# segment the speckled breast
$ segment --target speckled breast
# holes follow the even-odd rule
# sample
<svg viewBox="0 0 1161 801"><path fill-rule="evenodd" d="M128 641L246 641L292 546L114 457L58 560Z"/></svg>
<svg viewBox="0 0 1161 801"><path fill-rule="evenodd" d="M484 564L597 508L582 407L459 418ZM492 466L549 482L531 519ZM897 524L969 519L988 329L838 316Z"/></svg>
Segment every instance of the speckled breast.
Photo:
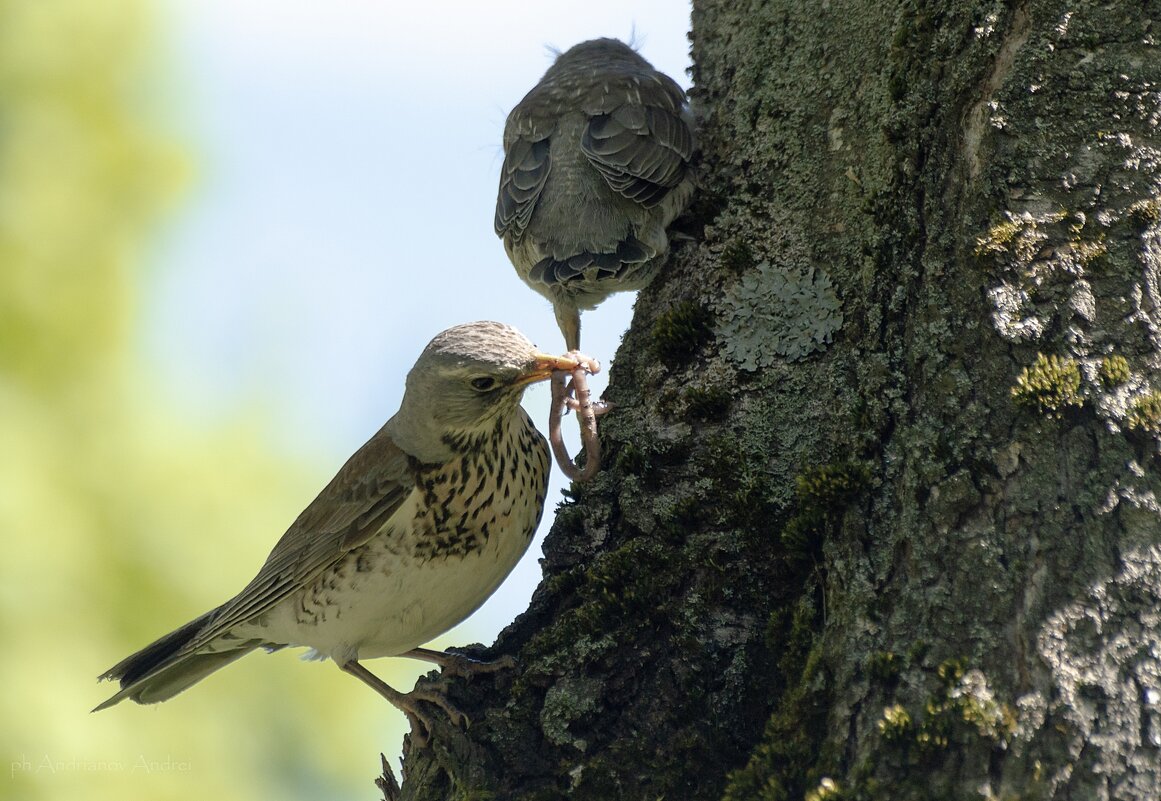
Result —
<svg viewBox="0 0 1161 801"><path fill-rule="evenodd" d="M522 409L514 420L479 438L449 438L444 441L462 456L438 467L422 467L417 471L416 482L421 495L412 529L412 556L421 562L452 557L464 557L484 550L494 537L512 538L502 550L515 546L522 553L530 541L542 514L549 473L549 451L546 443Z"/></svg>

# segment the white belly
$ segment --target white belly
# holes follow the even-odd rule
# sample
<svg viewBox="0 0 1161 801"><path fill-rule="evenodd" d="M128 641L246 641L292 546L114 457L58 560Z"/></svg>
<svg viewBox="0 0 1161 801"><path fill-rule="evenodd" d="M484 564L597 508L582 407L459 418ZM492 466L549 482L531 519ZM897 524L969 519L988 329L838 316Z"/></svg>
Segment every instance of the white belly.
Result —
<svg viewBox="0 0 1161 801"><path fill-rule="evenodd" d="M286 643L310 647L341 664L352 658L364 659L398 655L429 641L463 621L489 597L512 570L527 549L530 539L521 531L505 531L491 537L481 550L444 559L421 560L408 553L394 552L387 547L393 537L381 535L351 554L334 580L301 593L273 610L264 635L270 637L277 630L284 630ZM359 573L355 567L362 558L374 568Z"/></svg>

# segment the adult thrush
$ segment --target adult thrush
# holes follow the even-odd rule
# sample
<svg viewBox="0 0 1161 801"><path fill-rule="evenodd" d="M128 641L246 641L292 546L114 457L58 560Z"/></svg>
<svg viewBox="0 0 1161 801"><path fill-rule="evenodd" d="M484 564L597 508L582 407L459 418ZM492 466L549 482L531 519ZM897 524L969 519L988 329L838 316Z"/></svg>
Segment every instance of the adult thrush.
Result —
<svg viewBox="0 0 1161 801"><path fill-rule="evenodd" d="M667 226L687 207L694 191L694 179L690 164L695 145L691 117L682 89L623 42L608 38L582 42L560 55L538 83L508 115L504 135L505 158L501 171L494 225L518 274L529 286L550 300L569 351L580 347L580 310L593 308L612 292L640 289L650 282L668 252Z"/></svg>
<svg viewBox="0 0 1161 801"><path fill-rule="evenodd" d="M542 354L516 329L496 322L478 322L452 327L432 339L408 375L400 409L346 464L282 536L255 578L235 597L123 660L100 677L119 681L122 688L97 710L128 699L144 704L164 701L253 650L305 646L364 681L407 714L422 743L431 725L417 703L424 700L442 706L457 724L460 713L437 691L397 692L368 671L359 660L388 656L409 656L432 661L455 673L489 666L464 657L418 647L465 619L497 588L527 549L542 513L549 472L549 451L544 439L519 404L526 386L578 365L577 359Z"/></svg>

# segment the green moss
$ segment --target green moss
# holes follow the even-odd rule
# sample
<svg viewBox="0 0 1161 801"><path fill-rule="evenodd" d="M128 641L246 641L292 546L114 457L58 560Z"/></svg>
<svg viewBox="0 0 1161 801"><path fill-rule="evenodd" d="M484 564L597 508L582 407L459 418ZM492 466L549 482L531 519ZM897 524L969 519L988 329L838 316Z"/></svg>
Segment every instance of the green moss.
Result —
<svg viewBox="0 0 1161 801"><path fill-rule="evenodd" d="M1014 220L1009 219L997 224L990 228L985 236L977 238L977 242L975 251L976 255L997 255L1007 252L1009 246L1021 229L1022 225Z"/></svg>
<svg viewBox="0 0 1161 801"><path fill-rule="evenodd" d="M804 801L841 801L847 797L843 792L840 784L831 778L827 777L822 779L816 787L805 794Z"/></svg>
<svg viewBox="0 0 1161 801"><path fill-rule="evenodd" d="M661 607L656 600L671 593L675 584L686 578L673 568L680 549L636 537L614 551L597 556L589 565L579 565L547 579L545 587L559 596L559 618L556 625L538 632L525 645L520 658L531 667L514 682L513 694L517 696L534 691L536 676L551 673L559 666L590 663L599 659L625 641L638 635L642 628L658 625Z"/></svg>
<svg viewBox="0 0 1161 801"><path fill-rule="evenodd" d="M583 579L583 568L578 566L557 574L545 577L543 584L546 591L554 595L562 595L570 593L578 587Z"/></svg>
<svg viewBox="0 0 1161 801"><path fill-rule="evenodd" d="M721 261L724 267L737 273L741 273L753 267L757 261L749 244L741 240L735 239L726 246L721 255Z"/></svg>
<svg viewBox="0 0 1161 801"><path fill-rule="evenodd" d="M656 356L671 370L685 365L713 336L712 326L713 320L712 313L705 307L690 301L683 301L672 309L660 315L652 329L652 348Z"/></svg>
<svg viewBox="0 0 1161 801"><path fill-rule="evenodd" d="M520 795L520 796L513 801L560 801L562 795L559 789L554 786L533 789Z"/></svg>
<svg viewBox="0 0 1161 801"><path fill-rule="evenodd" d="M959 754L967 754L981 745L987 751L993 752L1007 748L1017 730L1017 719L1013 708L996 700L982 670L969 668L965 659L948 659L935 669L935 684L930 695L915 710L898 703L886 707L876 725L880 737L878 743L872 743L865 756L849 769L841 798L860 801L892 801L898 797L916 798L929 796L931 788L921 787L902 792L908 776L926 776L926 770L912 770L917 766L945 759L950 748ZM1004 795L1005 801L1011 801L1015 797Z"/></svg>
<svg viewBox="0 0 1161 801"><path fill-rule="evenodd" d="M574 534L578 535L583 531L584 521L584 512L583 507L571 500L566 500L557 505L555 513L554 526L566 535Z"/></svg>
<svg viewBox="0 0 1161 801"><path fill-rule="evenodd" d="M702 500L693 496L686 496L677 501L662 517L661 524L662 531L670 542L679 542L684 539L687 533L697 528L702 516Z"/></svg>
<svg viewBox="0 0 1161 801"><path fill-rule="evenodd" d="M626 442L619 447L613 461L616 472L626 475L639 475L644 473L648 467L649 463L647 455L638 447L632 443Z"/></svg>
<svg viewBox="0 0 1161 801"><path fill-rule="evenodd" d="M793 611L792 606L774 608L768 619L764 639L765 644L772 652L782 652L782 643L785 639L788 624Z"/></svg>
<svg viewBox="0 0 1161 801"><path fill-rule="evenodd" d="M1007 742L1016 732L1018 721L1014 710L1008 704L999 704L990 699L984 699L972 696L965 696L958 699L953 708L959 715L963 722L975 728L979 734L993 740Z"/></svg>
<svg viewBox="0 0 1161 801"><path fill-rule="evenodd" d="M819 556L823 536L828 525L842 514L849 504L869 486L871 474L868 465L858 462L844 462L811 468L795 478L795 491L797 503L797 512L782 529L781 538L784 546L790 554Z"/></svg>
<svg viewBox="0 0 1161 801"><path fill-rule="evenodd" d="M820 621L817 609L808 596L804 596L794 605L790 620L790 626L782 644L782 655L780 659L780 666L785 673L792 674L803 664L810 664ZM815 658L819 655L814 653Z"/></svg>
<svg viewBox="0 0 1161 801"><path fill-rule="evenodd" d="M822 670L822 648L818 633L821 623L821 615L812 600L814 594L806 593L790 606L783 607L772 614L766 635L780 654L775 679L783 688L761 739L745 766L729 775L722 801L797 801L819 783L825 758L819 755L819 745L826 737L826 712L829 702L829 685Z"/></svg>
<svg viewBox="0 0 1161 801"><path fill-rule="evenodd" d="M912 719L906 708L899 704L884 708L883 715L877 723L877 727L884 740L891 742L901 741L911 736L912 732Z"/></svg>
<svg viewBox="0 0 1161 801"><path fill-rule="evenodd" d="M989 256L1006 260L1013 257L1017 263L1027 265L1038 257L1048 236L1042 228L1055 225L1065 220L1068 216L1063 210L1034 217L1028 214L1016 215L1007 212L1004 220L992 226L984 236L977 238L975 252L977 256ZM1078 229L1072 232L1073 248L1079 245Z"/></svg>
<svg viewBox="0 0 1161 801"><path fill-rule="evenodd" d="M478 789L457 787L453 796L453 801L493 801L496 797L495 792L483 789Z"/></svg>
<svg viewBox="0 0 1161 801"><path fill-rule="evenodd" d="M938 665L936 669L936 675L945 687L950 687L960 681L964 675L966 662L965 660L955 658L946 660Z"/></svg>
<svg viewBox="0 0 1161 801"><path fill-rule="evenodd" d="M825 712L821 695L810 689L812 674L805 670L801 681L784 695L768 721L761 741L752 753L746 766L729 774L722 801L789 801L803 797L811 781L814 766L818 760L817 742L824 736Z"/></svg>
<svg viewBox="0 0 1161 801"><path fill-rule="evenodd" d="M680 389L670 386L666 386L656 398L654 402L654 408L658 414L667 420L672 420L683 409L682 396Z"/></svg>
<svg viewBox="0 0 1161 801"><path fill-rule="evenodd" d="M902 668L902 659L895 653L888 651L877 651L868 657L866 665L868 675L874 681L883 685L891 685L898 681L899 675Z"/></svg>
<svg viewBox="0 0 1161 801"><path fill-rule="evenodd" d="M1090 266L1107 254L1107 245L1103 237L1095 241L1075 240L1070 243L1071 251L1077 262L1082 266Z"/></svg>
<svg viewBox="0 0 1161 801"><path fill-rule="evenodd" d="M930 644L923 639L917 639L910 647L906 656L907 663L911 665L920 665L930 650Z"/></svg>
<svg viewBox="0 0 1161 801"><path fill-rule="evenodd" d="M614 551L598 556L586 573L586 582L581 591L582 597L607 608L611 612L628 612L643 604L652 608L656 599L652 592L656 584L652 579L655 574L649 567L660 567L665 561L664 549L656 543L640 540L633 540Z"/></svg>
<svg viewBox="0 0 1161 801"><path fill-rule="evenodd" d="M1161 198L1147 198L1137 201L1128 207L1128 211L1131 217L1146 225L1161 222Z"/></svg>
<svg viewBox="0 0 1161 801"><path fill-rule="evenodd" d="M941 663L936 671L940 686L923 702L921 715L917 717L899 703L886 708L877 726L885 743L904 757L915 758L946 750L953 741L963 741L972 736L982 737L997 744L1007 744L1016 731L1017 719L1011 706L996 701L982 671L967 669L965 660L953 659Z"/></svg>
<svg viewBox="0 0 1161 801"><path fill-rule="evenodd" d="M1161 390L1154 390L1134 399L1129 406L1126 422L1129 427L1151 434L1161 434Z"/></svg>
<svg viewBox="0 0 1161 801"><path fill-rule="evenodd" d="M686 403L687 417L697 420L708 421L722 419L729 410L731 395L730 391L724 386L710 386L706 387L691 387L682 394Z"/></svg>
<svg viewBox="0 0 1161 801"><path fill-rule="evenodd" d="M781 543L788 554L800 559L816 558L821 555L823 539L822 525L824 520L797 516L788 521L781 531L780 536Z"/></svg>
<svg viewBox="0 0 1161 801"><path fill-rule="evenodd" d="M844 505L868 487L871 475L869 467L863 462L842 462L809 469L795 478L796 493L800 504L816 507L831 507Z"/></svg>
<svg viewBox="0 0 1161 801"><path fill-rule="evenodd" d="M1127 359L1119 355L1111 355L1102 358L1098 371L1101 382L1107 388L1113 388L1123 384L1128 381L1131 375L1130 369Z"/></svg>
<svg viewBox="0 0 1161 801"><path fill-rule="evenodd" d="M1033 365L1023 370L1010 392L1018 404L1034 408L1051 417L1061 418L1069 407L1079 407L1083 405L1083 397L1080 392L1081 384L1081 374L1077 362L1070 358L1063 358L1054 354L1048 356L1038 353Z"/></svg>
<svg viewBox="0 0 1161 801"><path fill-rule="evenodd" d="M740 465L739 454L744 452L742 443L734 436L726 435L721 437L706 438L707 446L701 457L706 468L701 474L713 482L715 493L725 500L713 507L713 520L719 526L736 528L752 535L765 545L768 541L772 523L778 516L777 504L772 498L769 476L742 460Z"/></svg>

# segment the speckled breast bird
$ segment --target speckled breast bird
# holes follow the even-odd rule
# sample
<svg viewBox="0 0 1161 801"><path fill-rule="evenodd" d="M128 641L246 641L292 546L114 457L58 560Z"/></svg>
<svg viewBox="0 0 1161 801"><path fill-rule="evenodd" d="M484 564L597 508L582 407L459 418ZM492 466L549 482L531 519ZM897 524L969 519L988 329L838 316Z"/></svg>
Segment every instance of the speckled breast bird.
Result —
<svg viewBox="0 0 1161 801"><path fill-rule="evenodd" d="M518 274L529 286L550 300L569 351L580 347L580 310L593 308L612 292L641 289L651 281L668 251L667 226L688 206L695 188L690 162L695 148L692 120L682 89L623 42L607 38L582 42L560 55L538 83L508 115L504 135L504 151L494 225Z"/></svg>
<svg viewBox="0 0 1161 801"><path fill-rule="evenodd" d="M519 404L526 386L577 366L575 358L544 355L515 328L491 321L451 327L432 339L408 375L400 409L345 465L283 535L254 579L237 596L123 660L100 677L119 681L122 689L96 709L102 709L128 698L142 704L164 701L253 650L305 646L366 682L407 714L422 741L428 720L416 701L438 703L459 723L459 714L438 691L398 693L364 668L359 660L399 655L431 660L456 673L489 666L464 657L418 647L465 619L496 589L526 551L542 513L549 473L548 445Z"/></svg>

